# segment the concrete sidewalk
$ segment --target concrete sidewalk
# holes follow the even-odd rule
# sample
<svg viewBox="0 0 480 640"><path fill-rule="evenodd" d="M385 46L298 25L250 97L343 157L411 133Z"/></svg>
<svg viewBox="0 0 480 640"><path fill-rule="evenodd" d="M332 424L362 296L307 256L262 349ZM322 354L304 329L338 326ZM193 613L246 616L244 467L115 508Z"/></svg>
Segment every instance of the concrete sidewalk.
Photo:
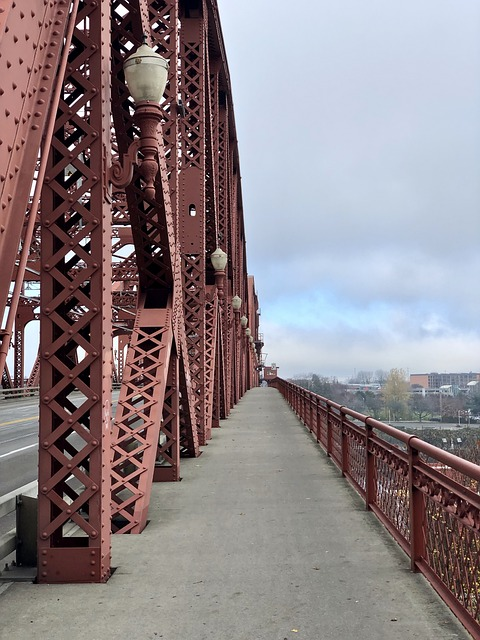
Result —
<svg viewBox="0 0 480 640"><path fill-rule="evenodd" d="M0 596L0 638L7 640L127 640L346 640L466 639L470 638L421 575L410 573L408 559L382 528L302 426L277 391L258 387L247 393L213 437L200 459L182 460L182 483L154 485L149 525L140 536L119 536L113 538L113 566L119 567L106 585L41 586L23 583L15 584Z"/></svg>

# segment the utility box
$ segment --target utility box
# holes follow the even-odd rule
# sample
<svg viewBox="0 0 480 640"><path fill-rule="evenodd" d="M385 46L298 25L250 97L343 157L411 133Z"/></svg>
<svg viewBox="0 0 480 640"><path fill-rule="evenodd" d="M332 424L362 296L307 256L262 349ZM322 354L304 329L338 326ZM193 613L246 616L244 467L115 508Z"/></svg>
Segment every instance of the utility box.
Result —
<svg viewBox="0 0 480 640"><path fill-rule="evenodd" d="M37 567L37 507L38 499L34 497L23 495L18 495L16 503L16 562L18 566L29 567Z"/></svg>

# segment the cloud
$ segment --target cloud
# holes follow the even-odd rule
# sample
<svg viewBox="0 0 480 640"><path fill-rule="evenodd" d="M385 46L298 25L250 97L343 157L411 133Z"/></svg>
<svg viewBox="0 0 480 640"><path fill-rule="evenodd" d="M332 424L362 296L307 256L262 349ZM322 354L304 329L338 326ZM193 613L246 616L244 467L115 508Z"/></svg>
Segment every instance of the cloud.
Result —
<svg viewBox="0 0 480 640"><path fill-rule="evenodd" d="M478 370L479 317L480 309L478 290L480 223L480 49L477 26L480 22L480 5L472 0L460 4L407 0L396 6L376 0L309 3L299 0L293 12L290 3L248 0L240 5L221 3L220 8L234 93L242 175L249 271L255 275L262 309L262 328L269 359L282 364L284 375L310 370L329 375L361 369L401 367L412 370Z"/></svg>

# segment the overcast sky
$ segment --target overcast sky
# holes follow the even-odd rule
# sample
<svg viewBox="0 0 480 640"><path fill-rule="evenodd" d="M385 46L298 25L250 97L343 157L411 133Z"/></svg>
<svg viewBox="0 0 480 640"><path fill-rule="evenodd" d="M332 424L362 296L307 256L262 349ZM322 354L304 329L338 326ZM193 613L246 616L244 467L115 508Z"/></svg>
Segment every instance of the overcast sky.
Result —
<svg viewBox="0 0 480 640"><path fill-rule="evenodd" d="M293 4L282 0L218 0L232 83L240 155L249 272L254 275L261 305L267 363L277 362L282 378L309 372L344 379L359 370L403 368L411 373L437 371L480 371L480 2L476 0L333 0L298 0Z"/></svg>

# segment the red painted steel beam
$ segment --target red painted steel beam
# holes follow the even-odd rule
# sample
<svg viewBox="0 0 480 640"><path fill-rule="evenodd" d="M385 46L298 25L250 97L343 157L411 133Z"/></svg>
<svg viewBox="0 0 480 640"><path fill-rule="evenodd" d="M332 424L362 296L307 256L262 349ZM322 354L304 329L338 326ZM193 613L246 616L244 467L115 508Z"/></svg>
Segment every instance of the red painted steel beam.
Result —
<svg viewBox="0 0 480 640"><path fill-rule="evenodd" d="M50 51L60 51L62 44L70 51L65 76L57 79L64 86L55 121L54 133L41 200L41 289L42 293L40 353L41 359L40 404L38 581L43 582L104 582L110 576L110 470L108 465L110 445L112 347L111 304L111 219L109 189L106 168L110 162L110 77L105 71L110 66L110 47L105 35L110 31L110 17L103 4L93 0L85 0L69 18L75 22L72 40L52 39L46 52L47 65ZM67 13L71 3L50 3L53 21ZM77 533L67 538L67 526L77 525Z"/></svg>

